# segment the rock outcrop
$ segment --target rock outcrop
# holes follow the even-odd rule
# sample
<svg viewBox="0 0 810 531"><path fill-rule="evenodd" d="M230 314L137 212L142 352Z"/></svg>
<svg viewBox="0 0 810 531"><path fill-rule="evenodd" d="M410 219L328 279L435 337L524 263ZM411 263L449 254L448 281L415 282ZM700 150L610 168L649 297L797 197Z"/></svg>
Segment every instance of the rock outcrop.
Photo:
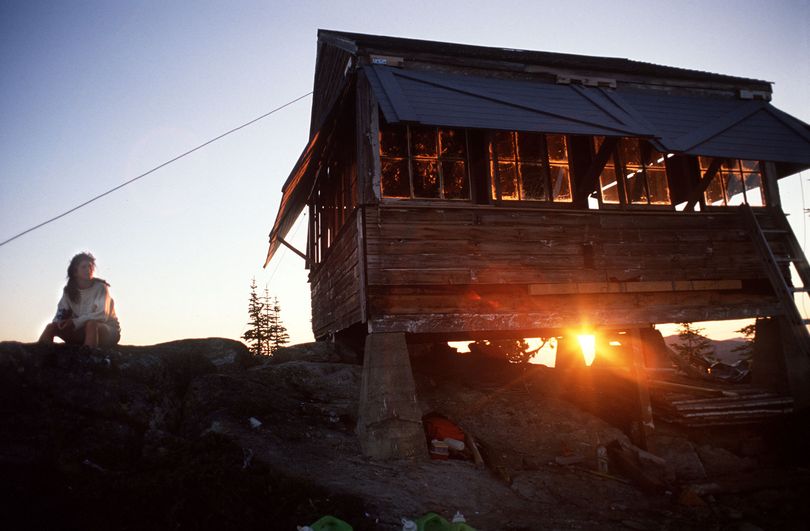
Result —
<svg viewBox="0 0 810 531"><path fill-rule="evenodd" d="M733 528L756 524L761 527L789 527L806 519L807 474L769 472L767 487L781 502L776 511L757 489L761 451L744 453L744 458L712 446L706 438L688 446L689 467L677 465L677 443L667 445L667 459L681 481L697 481L679 497L680 484L669 484L674 493L642 491L617 468L607 475L595 473L597 446L627 439L621 431L560 397L557 376L551 369L462 356L422 357L412 363L421 413L438 412L454 420L478 442L486 467L467 461L371 461L364 458L355 432L362 374L357 355L326 343L296 345L271 358L252 356L240 342L215 338L182 340L158 345L87 351L73 346L0 342L0 529L294 529L329 513L351 523L355 530L400 530L402 517L413 518L431 511L449 517L460 510L474 528L511 530L549 528L627 529ZM732 476L741 470L750 475L744 482Z"/></svg>

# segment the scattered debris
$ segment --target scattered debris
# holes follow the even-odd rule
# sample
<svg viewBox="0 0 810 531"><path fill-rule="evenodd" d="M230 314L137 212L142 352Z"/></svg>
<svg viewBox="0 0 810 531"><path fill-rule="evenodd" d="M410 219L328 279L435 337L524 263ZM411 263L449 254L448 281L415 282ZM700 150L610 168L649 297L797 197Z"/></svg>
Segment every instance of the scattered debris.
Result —
<svg viewBox="0 0 810 531"><path fill-rule="evenodd" d="M584 456L575 454L565 456L559 456L555 457L555 462L556 464L565 466L570 465L581 463L585 460Z"/></svg>

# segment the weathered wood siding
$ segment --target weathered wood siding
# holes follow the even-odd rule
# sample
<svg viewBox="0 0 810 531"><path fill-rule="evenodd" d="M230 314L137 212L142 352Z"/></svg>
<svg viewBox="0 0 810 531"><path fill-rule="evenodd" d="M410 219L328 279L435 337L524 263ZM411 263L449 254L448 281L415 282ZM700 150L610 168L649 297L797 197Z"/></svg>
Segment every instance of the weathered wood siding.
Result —
<svg viewBox="0 0 810 531"><path fill-rule="evenodd" d="M314 266L309 276L311 287L312 325L314 336L320 338L328 334L346 328L355 323L363 321L363 292L361 279L362 243L358 238L358 213L356 209L340 230L334 243L327 251L323 262Z"/></svg>
<svg viewBox="0 0 810 531"><path fill-rule="evenodd" d="M470 206L453 207L382 205L365 208L369 329L376 332L453 333L497 330L520 331L560 328L577 324L611 325L728 319L778 313L778 304L768 288L762 266L737 211L715 213L572 211ZM608 286L612 292L560 294L554 285L564 288L577 283L592 286ZM715 290L711 282L693 283L700 288L690 292L688 282L673 284L670 290L664 281L719 281ZM656 289L633 291L633 285Z"/></svg>

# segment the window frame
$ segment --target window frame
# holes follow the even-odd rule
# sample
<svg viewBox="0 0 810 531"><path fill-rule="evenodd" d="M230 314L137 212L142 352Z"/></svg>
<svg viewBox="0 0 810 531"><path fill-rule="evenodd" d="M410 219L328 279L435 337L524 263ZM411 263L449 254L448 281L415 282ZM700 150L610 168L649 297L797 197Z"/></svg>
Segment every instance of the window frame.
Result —
<svg viewBox="0 0 810 531"><path fill-rule="evenodd" d="M359 204L357 181L357 171L353 147L353 139L345 138L330 145L326 151L327 155L315 179L316 184L308 203L309 210L308 237L307 245L311 268L317 267L325 261Z"/></svg>
<svg viewBox="0 0 810 531"><path fill-rule="evenodd" d="M673 202L670 181L670 172L668 161L673 155L672 153L663 153L654 148L648 139L637 137L619 137L617 142L597 179L599 209L616 209L675 210ZM650 177L647 169L661 162L657 161L652 162L649 156L653 151L662 155L668 203L653 203L651 197ZM616 184L619 202L605 202L602 183L602 176L607 166L612 166L616 177ZM628 185L630 171L628 167L633 169L634 178L641 175L645 195L647 199L644 203L631 201L628 197ZM634 165L623 159L621 144L627 141L632 141L637 143L640 164ZM598 139L607 137L595 135L591 145L593 158L601 145Z"/></svg>
<svg viewBox="0 0 810 531"><path fill-rule="evenodd" d="M473 201L473 185L471 172L469 136L467 128L455 127L397 123L391 124L381 122L379 129L379 147L377 155L380 162L380 177L379 190L381 202L396 202L400 201L417 202L421 201L432 202L446 202L469 203ZM408 183L409 197L393 196L385 196L383 165L386 160L406 162L408 171ZM435 163L439 197L424 197L415 195L415 164L421 161L429 161ZM445 179L443 162L464 162L467 196L458 198L446 197ZM405 136L406 152L405 156L390 156L383 153L382 137L385 127L396 128L404 128ZM414 155L412 140L414 127L429 129L433 131L435 146L435 156ZM441 130L455 130L463 133L464 157L442 156L442 139Z"/></svg>
<svg viewBox="0 0 810 531"><path fill-rule="evenodd" d="M572 157L570 151L571 142L568 134L510 130L491 130L487 132L486 145L486 161L488 179L487 186L487 196L489 201L497 205L509 205L555 207L561 207L572 208L574 201L574 187L572 163ZM522 165L537 166L541 168L541 174L544 181L544 187L547 191L547 199L534 199L521 197L524 186L520 169ZM522 160L520 156L520 144L519 137L520 133L536 135L541 139L541 148L542 156L539 161L530 159ZM501 190L500 163L514 163L515 171L517 199L504 199ZM555 199L552 173L553 167L566 167L568 200ZM564 138L566 158L564 163L552 162L549 152L548 136L558 136ZM506 133L510 135L514 157L502 160L498 159L496 137L497 133Z"/></svg>
<svg viewBox="0 0 810 531"><path fill-rule="evenodd" d="M721 165L701 196L701 206L710 209L725 209L734 208L743 204L748 205L752 208L760 208L767 207L769 203L765 186L765 161L750 159L738 159L722 157L699 156L695 157L699 174L703 175L713 159L718 158L722 160ZM750 205L748 196L755 188L748 189L744 175L752 171L746 171L743 165L744 162L755 163L759 177L759 193L761 204L757 205ZM731 196L727 196L728 184L726 174L739 174L742 192ZM723 196L723 204L709 204L707 194L712 185L719 183ZM742 203L730 204L730 198L742 195ZM727 162L734 162L735 169L726 168ZM704 167L704 159L707 163Z"/></svg>

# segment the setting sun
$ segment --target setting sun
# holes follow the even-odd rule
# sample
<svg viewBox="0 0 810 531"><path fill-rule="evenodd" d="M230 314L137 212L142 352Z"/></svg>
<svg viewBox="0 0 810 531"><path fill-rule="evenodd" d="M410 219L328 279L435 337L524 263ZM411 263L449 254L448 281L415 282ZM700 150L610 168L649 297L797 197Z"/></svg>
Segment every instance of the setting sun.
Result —
<svg viewBox="0 0 810 531"><path fill-rule="evenodd" d="M595 358L596 353L595 348L595 336L589 334L577 335L581 347L584 359L586 366L591 366Z"/></svg>

